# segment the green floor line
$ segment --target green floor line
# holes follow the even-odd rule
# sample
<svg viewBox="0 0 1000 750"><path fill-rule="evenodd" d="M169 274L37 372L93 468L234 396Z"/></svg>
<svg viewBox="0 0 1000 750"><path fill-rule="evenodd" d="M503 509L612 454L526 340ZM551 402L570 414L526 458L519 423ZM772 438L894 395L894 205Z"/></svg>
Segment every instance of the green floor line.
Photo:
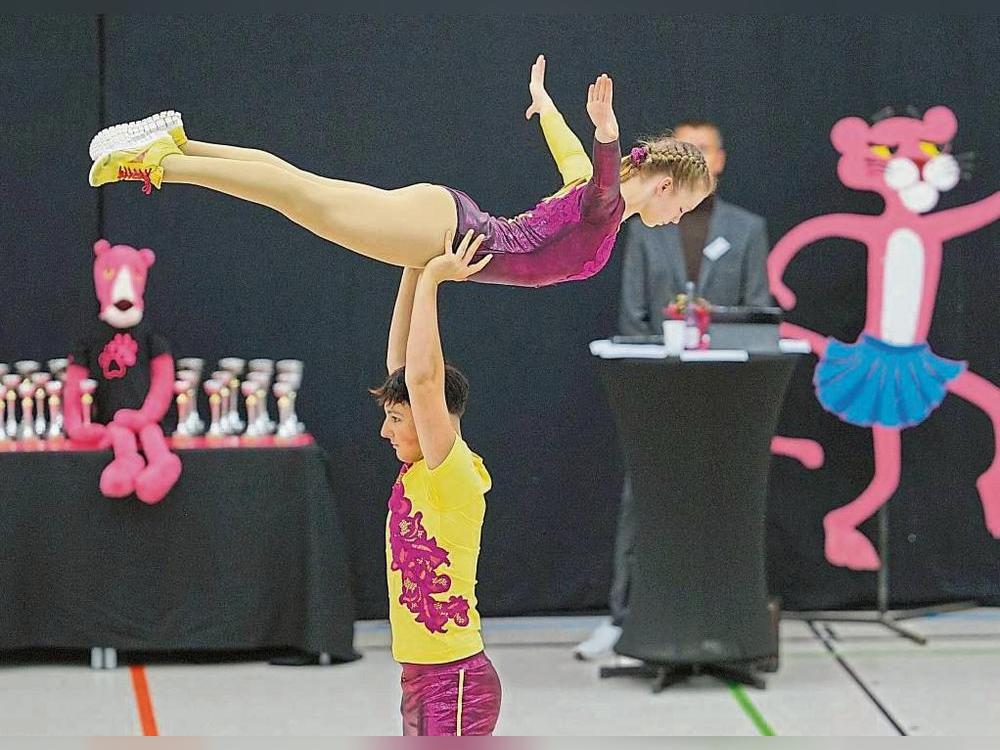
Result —
<svg viewBox="0 0 1000 750"><path fill-rule="evenodd" d="M735 683L729 683L730 690L744 711L754 724L759 732L763 736L775 736L775 732L751 700L742 686Z"/></svg>

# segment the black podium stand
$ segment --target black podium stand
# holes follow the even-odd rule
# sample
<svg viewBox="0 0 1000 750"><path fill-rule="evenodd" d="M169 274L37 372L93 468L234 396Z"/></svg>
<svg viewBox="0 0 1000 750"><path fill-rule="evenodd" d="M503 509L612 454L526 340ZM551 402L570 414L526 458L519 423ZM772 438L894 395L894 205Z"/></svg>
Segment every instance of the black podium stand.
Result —
<svg viewBox="0 0 1000 750"><path fill-rule="evenodd" d="M628 613L615 652L644 661L643 667L602 668L601 677L628 674L655 677L654 691L693 674L703 673L764 688L754 670L774 653L774 635L768 608L765 556L765 517L770 448L796 355L753 355L747 362L682 362L676 358L655 360L603 359L597 364L616 420L627 470L631 473L637 526Z"/></svg>

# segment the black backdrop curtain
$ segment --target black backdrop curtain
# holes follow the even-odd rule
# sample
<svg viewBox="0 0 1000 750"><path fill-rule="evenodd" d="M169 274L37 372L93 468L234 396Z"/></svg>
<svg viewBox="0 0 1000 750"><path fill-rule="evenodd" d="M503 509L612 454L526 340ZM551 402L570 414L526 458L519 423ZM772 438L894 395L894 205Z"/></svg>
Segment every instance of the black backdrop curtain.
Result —
<svg viewBox="0 0 1000 750"><path fill-rule="evenodd" d="M300 414L329 453L341 489L362 616L385 615L382 539L385 500L397 466L378 434L380 415L365 390L382 379L384 343L398 272L329 245L264 208L191 187L171 186L146 198L134 184L91 190L85 181L89 137L101 126L167 108L182 110L190 137L265 148L320 174L392 187L419 181L439 182L467 191L491 212L508 215L526 209L557 184L538 126L523 119L529 65L540 51L549 57L548 88L572 127L589 143L585 85L604 70L616 79L615 104L625 141L659 130L684 117L708 117L720 122L730 158L720 194L768 219L772 241L809 216L836 211L879 212L879 200L840 185L828 130L842 115L869 115L887 104L950 105L960 120L955 150L978 152L977 172L942 200L944 207L972 202L997 190L1000 24L995 17L805 17L599 16L555 15L231 17L106 16L4 17L0 21L0 75L7 104L0 122L3 287L0 291L0 361L54 356L68 350L80 320L95 313L90 277L91 245L99 234L158 252L147 295L147 315L171 334L178 355L301 357L307 362ZM535 291L467 284L445 290L441 307L447 356L472 379L472 401L463 431L494 474L479 577L485 614L575 611L605 607L622 468L613 424L585 345L615 330L621 258L614 256L604 272L589 281ZM904 434L902 483L891 503L894 604L971 596L1000 604L1000 545L985 531L974 482L993 458L991 424L976 408L950 396L925 424ZM811 361L797 371L780 431L820 440L827 449L827 467L811 473L782 458L773 464L770 515L771 586L790 607L861 605L873 601L875 576L831 568L822 557L821 517L859 494L872 472L870 435L822 412L811 393ZM1000 263L997 225L948 243L930 342L940 355L966 360L983 377L1000 383L995 304ZM801 301L790 320L852 341L863 323L864 248L845 241L823 241L804 251L785 276Z"/></svg>

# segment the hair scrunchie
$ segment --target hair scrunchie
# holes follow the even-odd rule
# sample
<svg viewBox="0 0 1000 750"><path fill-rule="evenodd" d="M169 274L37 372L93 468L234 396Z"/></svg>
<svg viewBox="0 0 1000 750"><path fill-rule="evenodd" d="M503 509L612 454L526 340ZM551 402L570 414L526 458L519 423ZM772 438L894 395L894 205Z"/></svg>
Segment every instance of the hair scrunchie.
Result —
<svg viewBox="0 0 1000 750"><path fill-rule="evenodd" d="M637 167L641 166L641 164L645 162L649 155L648 147L643 146L641 147L632 147L630 154L630 159L633 165Z"/></svg>

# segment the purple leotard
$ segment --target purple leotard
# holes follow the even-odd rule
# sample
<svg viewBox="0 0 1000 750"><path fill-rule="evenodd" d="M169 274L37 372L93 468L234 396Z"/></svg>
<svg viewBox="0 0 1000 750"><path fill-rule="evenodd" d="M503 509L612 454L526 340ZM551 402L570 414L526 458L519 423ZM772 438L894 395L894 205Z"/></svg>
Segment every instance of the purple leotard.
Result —
<svg viewBox="0 0 1000 750"><path fill-rule="evenodd" d="M621 222L625 206L619 190L620 153L619 141L607 143L593 142L594 175L592 179L562 195L541 202L532 210L512 218L494 217L485 212L465 193L446 187L454 198L457 210L456 244L469 229L486 236L477 255L493 254L493 259L484 269L470 278L482 283L535 287L588 278L602 269L609 259Z"/></svg>

